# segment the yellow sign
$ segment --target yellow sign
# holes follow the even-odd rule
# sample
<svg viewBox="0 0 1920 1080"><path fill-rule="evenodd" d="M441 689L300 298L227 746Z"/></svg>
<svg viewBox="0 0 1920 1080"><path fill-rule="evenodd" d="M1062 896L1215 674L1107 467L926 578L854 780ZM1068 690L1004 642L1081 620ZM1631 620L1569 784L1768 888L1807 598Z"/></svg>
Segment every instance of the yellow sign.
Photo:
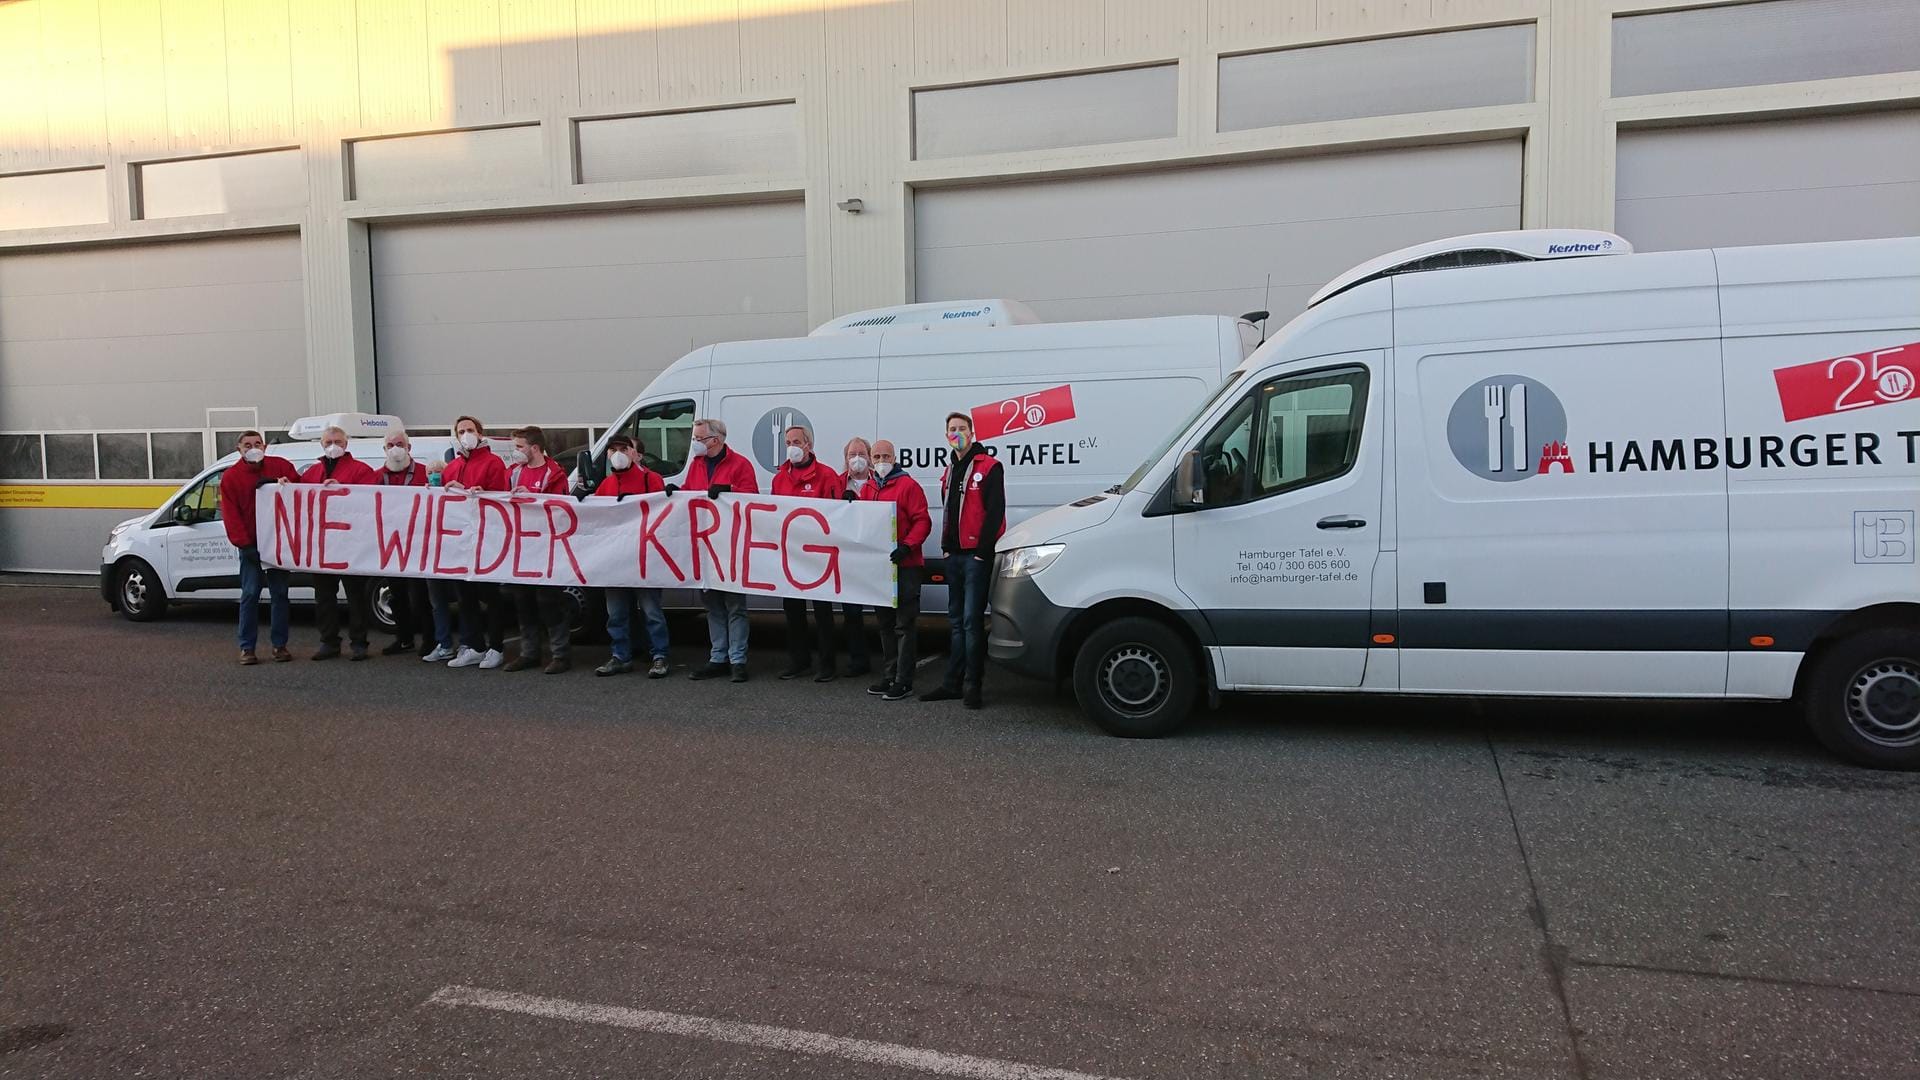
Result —
<svg viewBox="0 0 1920 1080"><path fill-rule="evenodd" d="M49 485L22 485L0 484L0 508L45 508L150 510L162 505L177 489L172 486L121 484Z"/></svg>

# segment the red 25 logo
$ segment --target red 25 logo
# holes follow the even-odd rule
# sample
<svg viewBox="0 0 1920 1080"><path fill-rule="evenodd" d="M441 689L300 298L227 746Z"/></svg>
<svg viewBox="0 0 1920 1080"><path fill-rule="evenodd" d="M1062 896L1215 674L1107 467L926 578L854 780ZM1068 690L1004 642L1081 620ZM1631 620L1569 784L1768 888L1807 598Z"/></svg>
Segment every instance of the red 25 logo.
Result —
<svg viewBox="0 0 1920 1080"><path fill-rule="evenodd" d="M1907 400L1915 393L1915 366L1920 364L1920 342L1876 350L1774 370L1774 376L1785 420L1789 422Z"/></svg>

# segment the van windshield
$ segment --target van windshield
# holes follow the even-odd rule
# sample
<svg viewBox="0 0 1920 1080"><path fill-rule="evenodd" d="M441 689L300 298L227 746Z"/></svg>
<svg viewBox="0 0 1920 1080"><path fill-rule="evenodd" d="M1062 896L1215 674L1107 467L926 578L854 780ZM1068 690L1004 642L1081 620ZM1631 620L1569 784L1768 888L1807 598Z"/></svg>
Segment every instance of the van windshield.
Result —
<svg viewBox="0 0 1920 1080"><path fill-rule="evenodd" d="M1244 370L1234 370L1215 391L1174 426L1166 437L1149 453L1141 464L1120 484L1110 490L1118 495L1131 492L1177 440L1203 415L1232 390L1243 374Z"/></svg>

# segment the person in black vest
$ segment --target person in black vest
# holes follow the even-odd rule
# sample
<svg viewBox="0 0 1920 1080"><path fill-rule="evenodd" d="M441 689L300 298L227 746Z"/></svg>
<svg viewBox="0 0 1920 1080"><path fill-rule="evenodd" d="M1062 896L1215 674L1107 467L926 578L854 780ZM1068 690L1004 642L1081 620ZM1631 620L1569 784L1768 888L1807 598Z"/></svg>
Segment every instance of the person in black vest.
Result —
<svg viewBox="0 0 1920 1080"><path fill-rule="evenodd" d="M970 416L955 411L947 416L946 435L953 459L940 480L943 507L942 546L945 552L950 626L950 648L946 676L942 685L920 696L921 701L963 699L965 707L976 710L983 704L981 687L986 659L985 617L996 543L1005 530L1006 509L1003 468L986 445L974 442Z"/></svg>

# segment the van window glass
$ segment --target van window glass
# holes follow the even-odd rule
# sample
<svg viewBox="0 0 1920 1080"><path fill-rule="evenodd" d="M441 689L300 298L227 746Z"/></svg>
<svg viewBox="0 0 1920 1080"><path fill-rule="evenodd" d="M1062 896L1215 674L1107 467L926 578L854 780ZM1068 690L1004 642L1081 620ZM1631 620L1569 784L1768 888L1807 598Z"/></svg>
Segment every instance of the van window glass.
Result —
<svg viewBox="0 0 1920 1080"><path fill-rule="evenodd" d="M219 507L220 483L224 470L213 473L183 494L177 504L174 516L178 520L198 522L216 521L220 519Z"/></svg>
<svg viewBox="0 0 1920 1080"><path fill-rule="evenodd" d="M1246 501L1249 497L1249 466L1252 456L1256 408L1263 394L1256 392L1245 397L1219 422L1200 444L1199 451L1204 472L1205 505L1209 507L1228 506Z"/></svg>
<svg viewBox="0 0 1920 1080"><path fill-rule="evenodd" d="M1142 481L1149 470L1158 463L1175 442L1186 434L1195 422L1233 389L1244 372L1236 369L1211 394L1175 425L1156 447L1126 479L1113 490L1120 494L1130 492Z"/></svg>
<svg viewBox="0 0 1920 1080"><path fill-rule="evenodd" d="M685 466L688 459L695 404L691 398L646 405L628 417L616 430L635 438L643 448L642 454L645 466L667 477L677 475ZM604 468L604 454L595 462Z"/></svg>
<svg viewBox="0 0 1920 1080"><path fill-rule="evenodd" d="M1260 389L1259 430L1257 463L1252 472L1254 497L1262 497L1309 485L1347 472L1358 453L1368 377L1363 369L1348 369L1293 377L1267 384Z"/></svg>

